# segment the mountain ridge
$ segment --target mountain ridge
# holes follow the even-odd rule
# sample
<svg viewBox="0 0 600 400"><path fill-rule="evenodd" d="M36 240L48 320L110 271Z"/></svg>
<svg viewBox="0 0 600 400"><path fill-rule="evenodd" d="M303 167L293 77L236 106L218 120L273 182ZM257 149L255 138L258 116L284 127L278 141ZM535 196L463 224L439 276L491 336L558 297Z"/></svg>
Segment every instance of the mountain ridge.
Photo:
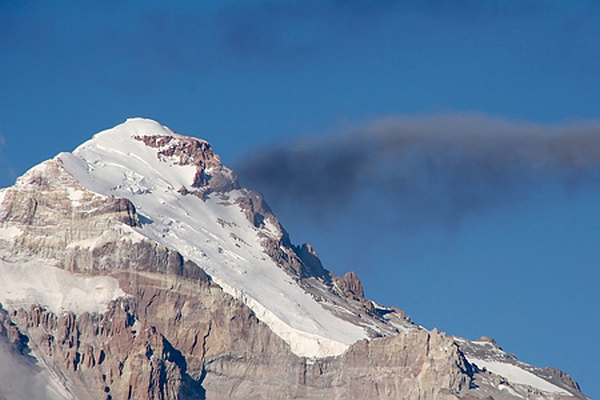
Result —
<svg viewBox="0 0 600 400"><path fill-rule="evenodd" d="M315 398L334 395L348 398L459 398L492 396L496 399L529 398L585 398L570 377L533 367L506 356L501 349L423 329L411 322L402 311L366 300L359 280L352 272L338 278L324 269L311 245L294 246L260 194L238 186L236 175L223 164L206 141L180 135L154 121L132 118L121 125L99 133L70 153L62 153L27 172L14 186L0 191L0 258L3 277L14 276L5 288L34 273L55 277L57 297L65 298L63 273L89 280L103 300L95 299L79 310L74 300L51 305L39 288L28 287L34 297L0 291L0 302L10 310L5 332L19 331L19 335L5 336L13 344L23 335L35 356L52 371L74 399L90 395L80 385L89 380L112 398L252 398L272 398L280 390L290 398ZM238 374L250 366L258 368L256 374ZM277 374L275 389L268 384L269 375ZM288 364L275 373L268 365ZM201 315L201 323L189 321L192 315ZM191 337L184 325L197 326ZM106 313L120 321L114 328ZM89 379L82 369L94 372ZM498 370L512 379L500 378ZM116 283L118 290L105 290Z"/></svg>

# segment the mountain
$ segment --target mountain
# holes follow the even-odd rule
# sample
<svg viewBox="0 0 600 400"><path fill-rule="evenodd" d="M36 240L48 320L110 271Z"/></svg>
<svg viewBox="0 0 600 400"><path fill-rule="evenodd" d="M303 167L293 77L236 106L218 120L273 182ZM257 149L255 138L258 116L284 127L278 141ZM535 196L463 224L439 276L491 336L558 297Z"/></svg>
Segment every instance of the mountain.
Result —
<svg viewBox="0 0 600 400"><path fill-rule="evenodd" d="M420 327L397 308L383 306L365 298L359 278L352 272L337 277L324 267L310 244L295 246L260 194L239 186L235 173L222 164L208 142L178 134L152 120L136 118L98 134L70 153L62 153L28 171L11 186L0 191L0 399L325 399L588 399L566 373L550 368L538 368L519 361L488 338L471 341Z"/></svg>

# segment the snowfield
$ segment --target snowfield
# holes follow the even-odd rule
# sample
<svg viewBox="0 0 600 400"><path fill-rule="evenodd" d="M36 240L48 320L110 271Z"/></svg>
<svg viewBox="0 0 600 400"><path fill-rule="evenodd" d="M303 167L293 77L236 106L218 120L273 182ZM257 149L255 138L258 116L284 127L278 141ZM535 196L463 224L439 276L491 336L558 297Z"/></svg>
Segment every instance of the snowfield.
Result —
<svg viewBox="0 0 600 400"><path fill-rule="evenodd" d="M115 299L126 295L119 287L118 282L115 278L107 276L88 277L84 276L79 276L55 267L49 264L45 265L40 260L33 260L29 262L10 263L0 260L0 302L13 308L26 307L33 304L40 304L58 315L65 311L71 311L77 314L88 312L92 313L96 312L101 313L105 312L108 304Z"/></svg>

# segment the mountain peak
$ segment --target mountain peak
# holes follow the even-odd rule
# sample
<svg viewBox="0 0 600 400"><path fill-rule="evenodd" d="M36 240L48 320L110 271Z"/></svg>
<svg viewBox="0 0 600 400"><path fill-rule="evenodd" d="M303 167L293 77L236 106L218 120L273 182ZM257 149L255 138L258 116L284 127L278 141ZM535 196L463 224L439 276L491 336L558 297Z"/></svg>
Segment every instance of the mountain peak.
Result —
<svg viewBox="0 0 600 400"><path fill-rule="evenodd" d="M94 134L90 141L100 141L105 142L109 138L113 140L118 138L127 140L137 135L156 135L176 137L180 137L184 136L175 132L169 128L152 119L140 117L136 117L132 118L128 118L122 123Z"/></svg>
<svg viewBox="0 0 600 400"><path fill-rule="evenodd" d="M518 361L494 343L449 337L413 324L402 311L366 300L361 282L353 272L337 277L325 269L312 245L295 246L259 193L238 186L234 172L224 166L207 141L178 134L153 120L135 118L97 134L70 153L66 152L31 169L12 187L0 190L0 359L6 339L23 348L30 340L32 353L57 376L70 377L56 386L85 394L50 398L99 398L94 393L108 393L107 398L179 398L179 393L190 391L198 398L333 398L378 398L383 387L390 398L424 399L493 398L517 400L535 393L538 399L563 398L585 399L572 379L559 371L537 368ZM173 396L158 395L168 389Z"/></svg>
<svg viewBox="0 0 600 400"><path fill-rule="evenodd" d="M276 333L286 341L297 355L315 357L338 355L358 340L377 335L389 335L397 329L413 329L412 325L399 316L394 325L372 319L363 304L350 299L339 298L344 292L336 292L328 272L323 269L314 251L306 246L298 248L291 244L285 232L260 195L252 190L238 187L236 175L221 162L207 141L178 134L154 121L142 119L134 119L99 133L70 153L61 153L58 158L65 170L88 190L105 196L128 199L135 207L142 225L137 230L143 235L177 251L207 272L225 291L242 300ZM339 312L340 302L351 308L351 312Z"/></svg>
<svg viewBox="0 0 600 400"><path fill-rule="evenodd" d="M141 118L131 118L113 128L102 131L70 153L62 153L59 157L65 165L69 165L77 174L76 179L85 179L76 165L82 166L81 160L88 160L86 168L87 174L93 176L92 182L88 182L97 189L104 191L111 188L99 187L100 181L119 179L112 173L121 164L124 181L123 185L129 184L132 191L152 191L151 184L174 186L182 194L191 194L204 199L211 192L224 192L238 188L237 176L221 163L220 157L214 152L209 142L196 138L181 135L153 120ZM101 168L105 177L94 173L97 167Z"/></svg>

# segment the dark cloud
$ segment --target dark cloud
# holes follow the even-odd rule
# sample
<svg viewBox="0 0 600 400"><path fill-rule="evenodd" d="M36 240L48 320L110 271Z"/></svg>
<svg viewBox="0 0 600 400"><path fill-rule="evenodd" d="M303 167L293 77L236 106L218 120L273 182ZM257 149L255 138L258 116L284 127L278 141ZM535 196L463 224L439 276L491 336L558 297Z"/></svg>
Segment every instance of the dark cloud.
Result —
<svg viewBox="0 0 600 400"><path fill-rule="evenodd" d="M410 214L417 219L426 218L455 223L468 214L523 200L544 186L558 184L569 190L600 182L600 122L589 122L547 126L508 121L483 115L456 114L418 117L394 117L381 119L326 137L309 137L265 149L239 163L236 168L243 184L260 190L276 205L290 203L306 213L321 216L340 208L367 194L388 203L390 217L406 218Z"/></svg>

